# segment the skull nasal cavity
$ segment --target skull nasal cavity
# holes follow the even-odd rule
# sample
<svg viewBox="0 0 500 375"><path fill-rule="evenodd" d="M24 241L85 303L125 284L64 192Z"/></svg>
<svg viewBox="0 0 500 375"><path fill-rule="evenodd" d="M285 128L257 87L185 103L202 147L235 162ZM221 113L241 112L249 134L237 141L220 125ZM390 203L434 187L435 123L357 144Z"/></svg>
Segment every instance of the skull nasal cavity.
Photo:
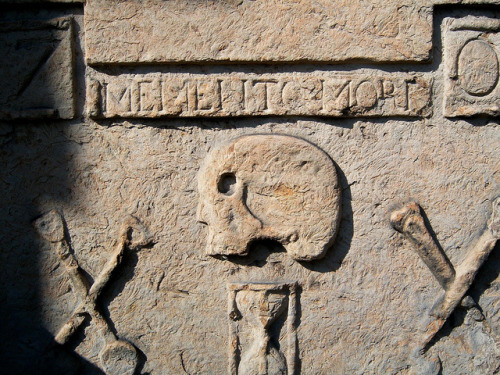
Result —
<svg viewBox="0 0 500 375"><path fill-rule="evenodd" d="M236 176L232 173L225 173L220 176L218 184L218 190L219 192L229 196L233 194L234 194L235 190L236 182Z"/></svg>

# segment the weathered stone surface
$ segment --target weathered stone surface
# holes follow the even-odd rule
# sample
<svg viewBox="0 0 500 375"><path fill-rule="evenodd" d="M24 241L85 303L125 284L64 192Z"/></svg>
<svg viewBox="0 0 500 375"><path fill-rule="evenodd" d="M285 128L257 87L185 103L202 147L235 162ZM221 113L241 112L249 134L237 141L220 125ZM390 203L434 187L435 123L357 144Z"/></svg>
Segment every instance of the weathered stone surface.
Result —
<svg viewBox="0 0 500 375"><path fill-rule="evenodd" d="M335 238L340 218L340 206L341 196L335 167L328 155L315 146L301 139L282 135L255 135L242 137L211 152L200 172L198 185L200 197L197 220L208 225L209 229L206 252L210 255L247 255L252 241L269 239L279 241L294 259L306 261L323 258Z"/></svg>
<svg viewBox="0 0 500 375"><path fill-rule="evenodd" d="M496 374L500 366L500 254L499 249L500 125L492 110L499 87L495 86L499 1L474 0L423 3L415 1L392 13L386 11L400 2L362 2L327 8L323 2L243 1L236 9L269 9L268 13L243 14L263 20L253 28L230 29L222 18L235 3L202 1L136 2L139 17L127 20L130 1L111 0L84 5L3 3L0 14L1 24L22 25L14 32L6 31L0 45L2 111L7 113L0 122L0 244L1 374L140 375L253 373L299 375L389 374L412 375ZM192 39L170 48L164 20L169 8L182 5L196 9L191 19L206 26L218 19L225 29L198 30L199 35L241 32L226 39L233 52L256 58L243 64L181 60L182 64L105 62L90 66L85 63L86 36L95 41L95 31L102 34L101 52L106 56L131 57L127 48L116 50L120 38L113 26L119 24L125 39L138 32L158 55L185 53L185 45L195 45L200 54L213 43ZM291 63L260 63L263 49L250 42L258 29L264 42L270 17L277 14L294 18L286 33L302 19L291 11L305 6L340 15L329 39L324 37L328 30L320 27L312 40L308 23L295 28L297 39L309 38L312 52L334 59L351 53L361 58L330 65L295 59L304 44L282 51ZM18 107L27 119L13 116L26 66L38 60L41 46L64 46L68 30L55 27L52 20L73 17L73 92L68 94L66 62L70 49L57 49L57 64L44 65L38 79L56 84L56 94L32 95ZM57 95L59 105L74 98L73 119L42 119L29 108L58 108L36 100ZM102 7L102 29L85 33L83 12L95 13ZM446 105L464 107L478 116L447 116ZM227 236L234 246L214 246L211 231ZM415 52L425 45L425 53L407 59L394 54L397 48ZM328 49L317 49L316 41L343 47L327 56ZM400 15L408 9L424 9L403 22ZM451 60L456 61L457 81L449 78ZM199 20L216 9L222 9L213 19ZM288 45L275 38L275 52ZM190 28L182 32L187 39L197 32ZM238 35L249 36L247 45L238 42ZM135 56L147 60L147 47ZM431 19L424 28L414 19ZM402 23L415 23L415 28L401 28ZM273 20L275 33L283 18ZM217 210L224 201L229 209Z"/></svg>
<svg viewBox="0 0 500 375"><path fill-rule="evenodd" d="M2 50L0 57L0 62L5 79L2 80L2 90L0 90L0 119L35 118L55 118L70 119L74 117L75 105L73 67L73 35L72 18L66 17L44 21L34 21L0 22L0 43Z"/></svg>
<svg viewBox="0 0 500 375"><path fill-rule="evenodd" d="M490 218L491 198L497 196L500 179L498 164L498 125L472 126L462 121L433 120L434 126L426 126L425 120L408 122L396 120L383 122L336 120L335 125L314 120L288 121L267 120L257 125L252 119L241 119L234 129L223 122L160 126L132 125L105 127L90 123L72 126L53 124L36 128L19 124L16 137L1 147L5 164L1 180L8 183L1 209L11 215L4 218L5 240L11 251L1 253L2 264L24 264L15 268L3 268L2 283L18 291L6 304L21 318L24 300L30 294L22 287L35 290L34 299L40 300L40 319L54 338L78 304L69 288L68 276L49 242L36 243L24 223L32 217L56 207L63 212L80 267L96 279L111 255L124 217L130 212L144 221L155 238L153 248L127 253L100 298L99 305L110 318L120 338L130 342L147 357L142 371L161 374L190 372L204 374L227 373L229 340L227 306L227 283L246 281L279 282L290 281L300 284L300 323L296 326L301 374L331 373L393 373L405 368L413 372L431 365L433 356L439 355L443 374L488 372L496 363L495 345L487 325L498 331L498 282L494 268L499 263L496 249L485 264L491 271L480 270L472 294L489 320L474 321L473 314L430 348L427 355L414 361L411 351L423 342L423 321L442 289L413 249L413 245L389 227L387 216L392 204L410 195L421 203L445 252L453 264L460 264ZM209 228L195 222L199 199L197 175L212 149L238 137L257 133L281 133L302 137L319 146L337 163L341 182L343 212L336 241L321 261L300 264L276 246L256 243L247 256L235 261L217 259L204 254ZM103 341L92 320L76 340L76 351L100 368ZM38 259L34 272L21 259ZM14 331L23 338L32 335L18 329ZM41 285L33 289L33 282L41 277ZM486 292L476 296L487 281ZM449 155L461 154L457 160Z"/></svg>
<svg viewBox="0 0 500 375"><path fill-rule="evenodd" d="M219 74L203 75L159 73L110 75L95 73L89 78L87 93L88 112L91 117L99 118L216 117L242 116L299 115L335 117L384 116L429 116L432 112L431 99L432 79L421 74L389 74L378 71L365 71L354 73L291 74L235 74L229 75Z"/></svg>
<svg viewBox="0 0 500 375"><path fill-rule="evenodd" d="M483 114L496 116L500 115L500 95L499 72L500 44L500 19L483 17L468 16L463 18L453 19L446 19L444 24L445 94L445 114L450 117Z"/></svg>
<svg viewBox="0 0 500 375"><path fill-rule="evenodd" d="M387 214L393 203L410 195L422 204L443 248L453 264L460 264L487 222L491 211L491 197L497 196L500 179L498 164L498 126L493 123L478 128L461 121L433 120L433 126L426 126L425 120L381 122L336 120L335 125L318 121L283 121L267 120L258 125L252 119L240 119L234 129L224 122L158 126L132 125L105 127L90 123L74 125L52 124L36 128L18 124L16 136L2 146L2 154L7 163L1 171L6 193L2 205L5 244L10 251L1 252L2 284L8 286L9 298L3 306L17 313L4 334L18 350L10 363L21 363L21 352L36 356L34 350L24 347L23 340L34 336L33 324L10 326L23 320L31 299L41 304L33 322L41 320L53 339L77 306L66 274L49 242L35 243L36 236L24 224L31 218L55 207L63 212L80 267L96 278L110 257L124 217L129 213L142 218L156 238L153 248L125 254L123 263L103 292L99 304L113 323L120 338L130 342L147 357L142 371L161 374L190 372L200 374L227 373L229 340L227 308L227 283L243 281L279 282L293 280L300 285L300 323L297 327L299 368L301 374L334 373L394 373L405 368L414 372L433 363L429 358L439 355L443 374L488 373L496 363L494 341L486 326L498 331L498 251L492 251L488 272L480 270L473 295L489 320L477 321L471 316L431 347L427 356L413 360L410 352L421 343L424 327L421 322L442 290L413 249L413 245L388 226ZM256 133L281 133L302 137L321 147L338 164L341 183L343 212L337 240L322 260L309 265L294 261L289 255L270 245L256 245L238 261L221 260L205 255L208 228L195 222L199 199L197 175L214 145L226 143L239 136ZM102 338L91 321L75 344L77 353L101 368ZM476 297L487 281L486 292ZM3 354L11 351L3 345Z"/></svg>
<svg viewBox="0 0 500 375"><path fill-rule="evenodd" d="M85 9L86 55L88 63L133 63L227 61L343 61L355 59L378 61L426 61L430 56L432 32L432 7L426 2L399 0L389 2L382 0L359 2L344 0L297 1L277 2L273 0L248 1L244 0L207 1L203 2L176 0L171 1L153 0L140 1L132 0L88 0Z"/></svg>

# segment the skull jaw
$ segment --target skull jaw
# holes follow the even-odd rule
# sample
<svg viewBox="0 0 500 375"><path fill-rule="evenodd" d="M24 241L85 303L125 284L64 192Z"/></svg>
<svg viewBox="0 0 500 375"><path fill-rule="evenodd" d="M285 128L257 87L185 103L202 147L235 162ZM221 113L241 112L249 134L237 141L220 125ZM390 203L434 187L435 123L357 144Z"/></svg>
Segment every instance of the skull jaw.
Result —
<svg viewBox="0 0 500 375"><path fill-rule="evenodd" d="M311 261L321 259L325 256L327 251L329 247L329 244L319 244L313 245L304 241L299 240L285 246L287 252L294 260L299 261Z"/></svg>
<svg viewBox="0 0 500 375"><path fill-rule="evenodd" d="M233 255L244 256L248 255L249 243L256 237L256 233L260 230L260 223L255 221L254 225L240 225L237 231L229 231L216 228L209 226L209 231L205 253L211 256L229 256Z"/></svg>
<svg viewBox="0 0 500 375"><path fill-rule="evenodd" d="M323 242L311 243L301 238L295 230L286 232L282 231L277 231L272 228L268 227L262 229L258 228L254 228L246 233L238 233L216 232L210 229L205 254L212 256L244 256L248 255L250 243L260 240L271 240L279 242L285 249L289 256L298 261L310 261L320 259L324 257L331 243L324 241Z"/></svg>
<svg viewBox="0 0 500 375"><path fill-rule="evenodd" d="M206 248L205 252L207 255L216 257L219 256L231 256L233 255L244 256L248 255L248 248L247 244L242 245L244 246L238 245L219 242L208 242Z"/></svg>

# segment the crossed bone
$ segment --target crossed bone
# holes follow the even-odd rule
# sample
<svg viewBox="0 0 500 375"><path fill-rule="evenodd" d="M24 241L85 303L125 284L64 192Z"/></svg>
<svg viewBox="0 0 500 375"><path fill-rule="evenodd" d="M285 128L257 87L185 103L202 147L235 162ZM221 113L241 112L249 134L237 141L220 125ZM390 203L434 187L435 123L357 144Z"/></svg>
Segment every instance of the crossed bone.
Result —
<svg viewBox="0 0 500 375"><path fill-rule="evenodd" d="M111 328L109 322L103 317L96 304L96 300L109 280L113 272L120 264L126 248L137 250L151 243L151 239L146 227L137 219L131 216L126 219L120 231L120 237L116 247L101 272L89 289L87 280L78 264L76 259L70 249L66 235L67 231L62 217L57 211L53 210L39 218L33 224L43 238L56 245L56 251L68 274L73 291L79 296L80 301L72 315L55 336L55 341L60 344L65 344L69 338L81 325L85 319L86 315L90 315L106 344L100 354L102 364L108 374L122 375L127 374L134 375L138 362L137 352L133 345L123 340L118 339Z"/></svg>
<svg viewBox="0 0 500 375"><path fill-rule="evenodd" d="M445 291L435 302L429 314L433 319L426 328L426 336L423 341L422 351L426 350L435 336L440 330L449 317L464 298L482 264L485 262L500 237L500 197L493 202L492 214L488 225L462 263L455 269L451 263L436 243L425 223L422 215L420 206L415 202L411 202L392 212L390 219L391 224L395 230L401 233L412 242L417 253L429 268Z"/></svg>

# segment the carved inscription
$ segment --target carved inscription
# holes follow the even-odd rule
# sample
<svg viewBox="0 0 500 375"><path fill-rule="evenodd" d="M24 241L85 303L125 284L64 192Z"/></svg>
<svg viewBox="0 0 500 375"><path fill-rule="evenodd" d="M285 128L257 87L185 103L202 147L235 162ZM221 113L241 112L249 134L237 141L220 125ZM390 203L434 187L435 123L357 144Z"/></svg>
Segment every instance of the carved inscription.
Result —
<svg viewBox="0 0 500 375"><path fill-rule="evenodd" d="M478 271L486 260L500 238L500 198L493 200L492 213L487 227L479 238L462 263L455 269L433 238L430 230L426 225L419 204L411 202L398 209L394 210L391 215L391 223L394 229L401 233L413 243L418 254L431 271L445 291L436 301L430 312L431 321L426 328L426 336L423 341L423 350L427 349L435 335L440 331L444 324L459 304L467 298L466 295ZM461 303L467 305L475 306L474 301L469 296L470 301Z"/></svg>
<svg viewBox="0 0 500 375"><path fill-rule="evenodd" d="M321 116L337 117L346 116L429 116L431 112L431 79L423 75L415 74L327 74L321 75L299 74L289 75L283 74L267 75L247 74L234 74L228 75L216 74L204 75L157 73L139 75L125 74L115 76L94 72L88 83L88 114L95 118L108 118L203 117L290 115Z"/></svg>
<svg viewBox="0 0 500 375"><path fill-rule="evenodd" d="M62 216L56 211L52 211L35 220L34 225L42 237L56 246L56 250L61 262L66 269L73 291L78 297L80 301L69 320L63 326L56 335L55 341L60 344L65 344L84 322L87 316L90 316L101 335L105 344L100 354L102 365L108 375L134 375L138 362L138 355L134 346L126 341L118 339L111 325L101 313L96 302L103 289L109 281L114 270L119 266L126 248L138 250L151 242L150 236L143 224L133 217L129 217L123 224L117 246L101 272L89 288L87 279L71 249L66 234L67 230Z"/></svg>
<svg viewBox="0 0 500 375"><path fill-rule="evenodd" d="M45 21L21 21L9 23L0 23L0 44L2 48L0 59L3 75L9 79L3 79L0 93L0 119L37 118L55 118L70 119L74 117L75 105L73 74L73 35L72 17L63 17Z"/></svg>
<svg viewBox="0 0 500 375"><path fill-rule="evenodd" d="M449 117L483 114L495 116L500 115L500 95L499 72L500 42L500 20L483 17L468 16L460 19L445 19L444 44L445 76L445 115Z"/></svg>
<svg viewBox="0 0 500 375"><path fill-rule="evenodd" d="M306 261L322 258L335 239L340 218L341 194L335 165L327 154L317 147L302 139L283 135L250 135L241 137L213 151L208 157L198 176L198 184L200 199L198 209L198 221L208 225L206 253L213 256L247 255L250 243L255 240L268 239L279 241L295 260Z"/></svg>
<svg viewBox="0 0 500 375"><path fill-rule="evenodd" d="M297 355L297 287L296 283L231 283L228 287L229 291L228 310L230 326L229 364L228 373L232 375L247 375L256 374L269 375L273 374L294 375L298 374Z"/></svg>

